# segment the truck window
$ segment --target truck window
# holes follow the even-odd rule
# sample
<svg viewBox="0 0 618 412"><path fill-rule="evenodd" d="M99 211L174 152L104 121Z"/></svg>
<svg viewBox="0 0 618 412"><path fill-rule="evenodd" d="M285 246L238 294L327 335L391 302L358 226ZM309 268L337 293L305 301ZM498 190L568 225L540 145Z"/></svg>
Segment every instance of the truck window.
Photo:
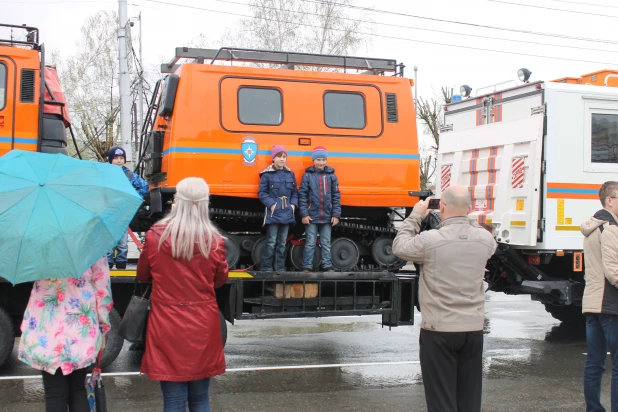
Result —
<svg viewBox="0 0 618 412"><path fill-rule="evenodd" d="M326 92L324 95L324 120L326 125L330 128L355 129L364 129L366 124L365 107L365 102L364 98L361 94L348 92Z"/></svg>
<svg viewBox="0 0 618 412"><path fill-rule="evenodd" d="M618 163L618 115L610 114L606 114L592 113L591 132L591 163Z"/></svg>
<svg viewBox="0 0 618 412"><path fill-rule="evenodd" d="M6 98L7 73L7 69L5 65L1 63L0 64L0 110L3 110L5 106Z"/></svg>
<svg viewBox="0 0 618 412"><path fill-rule="evenodd" d="M238 118L240 122L244 124L263 125L271 125L276 126L282 124L282 95L280 90L273 88L251 87L241 87L238 92Z"/></svg>

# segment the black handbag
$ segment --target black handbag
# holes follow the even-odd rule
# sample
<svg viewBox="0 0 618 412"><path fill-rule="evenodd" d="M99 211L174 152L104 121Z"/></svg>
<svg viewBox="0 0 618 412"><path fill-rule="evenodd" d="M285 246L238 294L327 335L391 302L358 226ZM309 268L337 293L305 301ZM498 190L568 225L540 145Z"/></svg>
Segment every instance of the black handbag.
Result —
<svg viewBox="0 0 618 412"><path fill-rule="evenodd" d="M138 281L136 277L133 295L123 316L118 332L120 336L132 343L145 343L148 314L151 308L150 301L147 297L150 288L149 284L146 290L141 296L136 294Z"/></svg>

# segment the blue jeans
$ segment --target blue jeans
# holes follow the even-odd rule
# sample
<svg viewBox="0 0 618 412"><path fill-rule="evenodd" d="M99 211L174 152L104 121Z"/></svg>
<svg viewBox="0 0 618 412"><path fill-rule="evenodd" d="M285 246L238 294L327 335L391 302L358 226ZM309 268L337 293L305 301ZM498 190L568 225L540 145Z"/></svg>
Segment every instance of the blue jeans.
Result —
<svg viewBox="0 0 618 412"><path fill-rule="evenodd" d="M329 222L322 224L310 224L305 226L305 232L306 236L305 240L305 244L303 252L303 269L311 270L313 266L313 261L317 239L317 234L319 230L321 252L323 267L328 268L332 267L331 254L331 236L332 226Z"/></svg>
<svg viewBox="0 0 618 412"><path fill-rule="evenodd" d="M586 314L586 329L587 351L584 370L584 394L587 408L586 412L605 412L605 408L600 404L601 386L602 376L605 369L606 354L610 351L612 368L611 389L611 412L618 412L618 315L594 314Z"/></svg>
<svg viewBox="0 0 618 412"><path fill-rule="evenodd" d="M185 412L188 404L189 412L210 412L209 395L209 389L210 377L199 381L179 382L161 381L160 383L164 401L164 412Z"/></svg>
<svg viewBox="0 0 618 412"><path fill-rule="evenodd" d="M268 224L266 227L266 241L261 261L260 268L263 271L285 271L285 258L286 242L289 226L288 224Z"/></svg>
<svg viewBox="0 0 618 412"><path fill-rule="evenodd" d="M116 262L122 262L127 263L128 245L128 229L123 235L117 245L111 250L107 254L108 261L109 265L113 265ZM116 256L114 260L114 255L115 249L117 252Z"/></svg>

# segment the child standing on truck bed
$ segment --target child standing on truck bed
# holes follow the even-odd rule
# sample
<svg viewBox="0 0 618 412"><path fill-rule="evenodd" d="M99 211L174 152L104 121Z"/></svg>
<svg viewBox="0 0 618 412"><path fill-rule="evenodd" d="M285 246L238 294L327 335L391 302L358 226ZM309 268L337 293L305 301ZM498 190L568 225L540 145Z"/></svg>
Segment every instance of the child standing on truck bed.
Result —
<svg viewBox="0 0 618 412"><path fill-rule="evenodd" d="M306 225L305 231L306 235L303 257L303 270L311 272L318 230L320 235L320 242L322 253L322 271L332 270L330 247L331 231L332 227L338 224L341 214L340 192L337 178L332 167L326 165L328 154L326 149L320 145L313 149L312 159L315 165L308 168L302 178L299 193L300 214L302 219L302 223Z"/></svg>
<svg viewBox="0 0 618 412"><path fill-rule="evenodd" d="M108 153L108 159L109 163L122 167L122 169L134 188L143 198L149 192L149 186L147 182L137 174L132 172L130 169L124 166L126 162L126 151L120 147L112 147ZM107 253L109 268L112 269L115 263L117 269L126 269L128 249L128 229L118 243L115 248ZM117 252L115 258L113 252Z"/></svg>
<svg viewBox="0 0 618 412"><path fill-rule="evenodd" d="M258 193L259 200L266 206L265 214L266 242L260 265L261 271L285 271L285 252L287 235L290 224L295 222L294 214L298 203L298 192L294 173L286 166L287 156L287 149L282 145L275 145L272 149L272 157L273 163L260 173L260 183Z"/></svg>

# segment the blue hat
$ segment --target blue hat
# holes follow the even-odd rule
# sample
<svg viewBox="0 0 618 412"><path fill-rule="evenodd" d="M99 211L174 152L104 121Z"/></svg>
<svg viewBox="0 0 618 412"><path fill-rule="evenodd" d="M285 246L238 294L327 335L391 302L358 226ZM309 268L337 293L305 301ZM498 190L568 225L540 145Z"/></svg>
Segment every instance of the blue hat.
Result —
<svg viewBox="0 0 618 412"><path fill-rule="evenodd" d="M319 158L322 158L327 159L328 157L328 153L325 147L321 146L317 146L313 149L312 158L313 161Z"/></svg>
<svg viewBox="0 0 618 412"><path fill-rule="evenodd" d="M126 162L127 155L126 157L126 151L122 148L118 146L111 148L108 153L108 162L111 163L114 158L118 156L123 156Z"/></svg>

